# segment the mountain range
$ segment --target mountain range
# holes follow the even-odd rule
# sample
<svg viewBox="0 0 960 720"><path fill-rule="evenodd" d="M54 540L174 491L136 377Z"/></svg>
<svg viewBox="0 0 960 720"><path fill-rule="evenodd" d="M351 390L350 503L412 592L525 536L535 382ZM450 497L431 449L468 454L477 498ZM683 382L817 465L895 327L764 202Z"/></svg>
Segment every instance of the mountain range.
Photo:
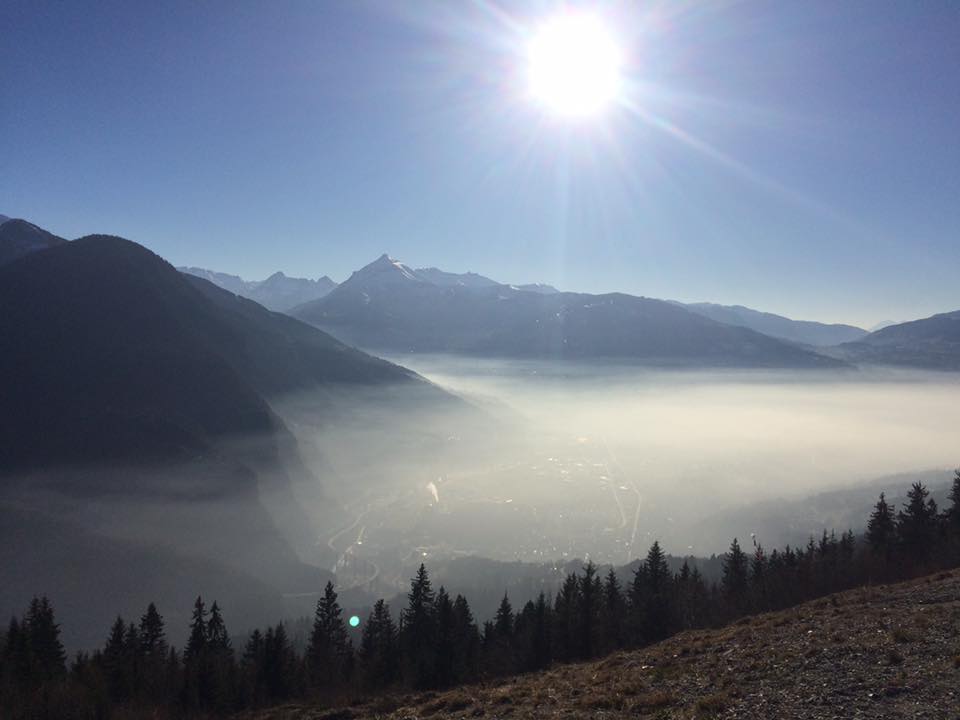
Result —
<svg viewBox="0 0 960 720"><path fill-rule="evenodd" d="M335 288L337 284L326 275L317 279L295 278L286 276L283 272L277 272L262 281L248 281L237 276L194 267L177 267L181 272L202 278L234 294L253 300L267 308L279 312L284 312L298 305L323 297Z"/></svg>
<svg viewBox="0 0 960 720"><path fill-rule="evenodd" d="M810 321L800 321L738 305L728 306L711 303L677 303L691 311L725 324L746 327L761 333L800 344L821 347L826 347L858 340L866 336L869 332L859 327L842 324L828 324Z"/></svg>
<svg viewBox="0 0 960 720"><path fill-rule="evenodd" d="M358 271L327 296L292 309L291 314L362 348L400 352L448 352L491 356L628 360L655 364L754 367L839 367L844 363L744 327L724 324L664 301L615 293L601 295L561 292L533 292L471 275L456 283L448 274L424 274L384 255Z"/></svg>
<svg viewBox="0 0 960 720"><path fill-rule="evenodd" d="M903 366L937 370L960 370L960 310L936 315L926 318L884 327L854 342L844 343L837 348L836 355L853 362L895 366Z"/></svg>
<svg viewBox="0 0 960 720"><path fill-rule="evenodd" d="M279 272L262 282L247 282L236 276L198 268L178 268L183 272L200 277L228 291L303 320L347 342L376 352L448 352L486 356L613 359L651 364L750 367L838 367L846 364L883 365L946 370L960 369L960 350L953 321L958 313L948 313L906 323L881 322L869 330L850 325L797 320L739 305L666 301L617 293L601 294L565 293L545 284L509 285L473 272L455 273L434 267L412 268L384 254L339 285L325 276L317 281L289 278Z"/></svg>

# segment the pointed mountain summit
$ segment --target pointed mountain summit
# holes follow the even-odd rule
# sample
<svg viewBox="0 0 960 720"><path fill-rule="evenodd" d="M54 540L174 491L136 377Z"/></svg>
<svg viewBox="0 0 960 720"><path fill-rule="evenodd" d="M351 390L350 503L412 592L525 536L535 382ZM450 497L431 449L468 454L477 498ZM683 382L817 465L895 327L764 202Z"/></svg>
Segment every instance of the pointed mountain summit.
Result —
<svg viewBox="0 0 960 720"><path fill-rule="evenodd" d="M391 258L388 254L384 253L374 261L354 272L347 281L343 283L341 287L352 289L362 286L399 283L422 283L427 281L419 277L415 271L402 263Z"/></svg>
<svg viewBox="0 0 960 720"><path fill-rule="evenodd" d="M396 352L445 352L484 356L572 359L605 358L660 365L759 367L838 367L845 363L745 328L722 324L667 302L617 293L598 295L523 290L498 283L488 284L482 276L453 274L434 269L415 271L385 254L359 270L327 296L291 310L291 314L359 347Z"/></svg>
<svg viewBox="0 0 960 720"><path fill-rule="evenodd" d="M278 312L285 312L298 305L323 297L336 287L337 283L325 275L315 280L290 277L281 271L276 272L263 281L247 281L238 276L195 267L177 267L180 272L204 279L227 291L252 300L271 310Z"/></svg>

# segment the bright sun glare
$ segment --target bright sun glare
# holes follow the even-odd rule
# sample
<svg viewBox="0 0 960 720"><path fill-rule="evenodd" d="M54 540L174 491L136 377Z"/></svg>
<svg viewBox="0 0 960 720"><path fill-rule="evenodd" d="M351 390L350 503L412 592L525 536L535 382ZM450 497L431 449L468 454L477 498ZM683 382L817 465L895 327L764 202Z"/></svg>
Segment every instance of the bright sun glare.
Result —
<svg viewBox="0 0 960 720"><path fill-rule="evenodd" d="M582 14L564 14L546 22L535 34L528 47L528 73L529 88L533 97L554 113L567 117L580 118L596 115L616 99L620 91L621 51L612 35L596 16Z"/></svg>

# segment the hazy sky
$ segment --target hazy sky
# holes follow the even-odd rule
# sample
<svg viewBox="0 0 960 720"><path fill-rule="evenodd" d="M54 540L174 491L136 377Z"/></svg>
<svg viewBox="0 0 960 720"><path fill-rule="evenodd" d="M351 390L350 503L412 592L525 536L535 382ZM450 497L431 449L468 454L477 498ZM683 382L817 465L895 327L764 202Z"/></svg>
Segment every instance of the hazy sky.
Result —
<svg viewBox="0 0 960 720"><path fill-rule="evenodd" d="M552 117L528 99L522 78L529 34L560 7L556 2L128 2L52 2L4 0L0 13L0 213L25 217L69 238L101 230L140 241L176 264L200 265L260 279L278 268L295 275L343 277L385 251L411 265L480 272L505 281L541 281L583 291L619 290L656 297L745 304L797 317L868 324L960 309L960 4L953 2L667 2L580 3L612 26L627 57L623 101L599 118L574 122Z"/></svg>

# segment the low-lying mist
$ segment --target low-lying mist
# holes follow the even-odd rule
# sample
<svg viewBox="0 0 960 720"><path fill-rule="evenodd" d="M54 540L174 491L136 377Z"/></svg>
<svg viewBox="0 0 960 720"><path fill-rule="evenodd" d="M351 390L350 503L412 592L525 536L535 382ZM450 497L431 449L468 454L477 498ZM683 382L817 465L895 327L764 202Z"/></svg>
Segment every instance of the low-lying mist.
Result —
<svg viewBox="0 0 960 720"><path fill-rule="evenodd" d="M674 554L707 555L723 551L734 535L745 538L754 532L766 547L804 540L809 533L859 517L859 507L880 485L850 497L857 512L835 500L837 513L795 503L813 493L860 486L878 477L957 465L956 427L960 426L960 383L954 376L875 372L663 371L604 364L557 364L407 355L393 358L467 401L456 410L408 407L402 401L359 403L322 427L290 421L308 465L324 487L323 501L304 504L317 529L317 545L331 556L342 587L401 588L419 561L436 564L464 555L533 562L554 562L589 557L601 562L623 563L643 554L655 538ZM787 503L800 515L781 528L752 517Z"/></svg>

